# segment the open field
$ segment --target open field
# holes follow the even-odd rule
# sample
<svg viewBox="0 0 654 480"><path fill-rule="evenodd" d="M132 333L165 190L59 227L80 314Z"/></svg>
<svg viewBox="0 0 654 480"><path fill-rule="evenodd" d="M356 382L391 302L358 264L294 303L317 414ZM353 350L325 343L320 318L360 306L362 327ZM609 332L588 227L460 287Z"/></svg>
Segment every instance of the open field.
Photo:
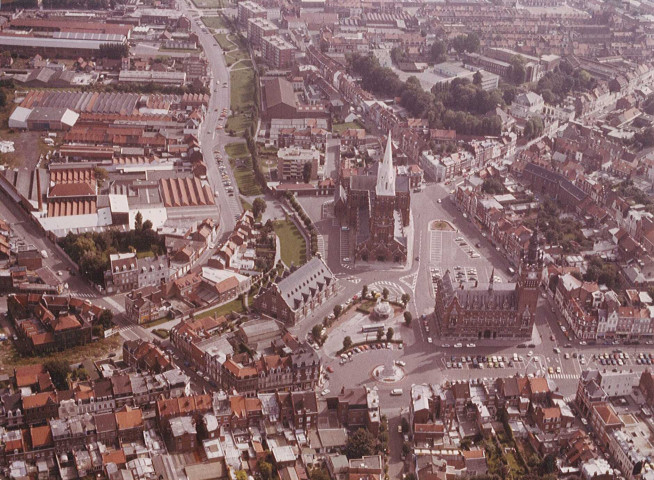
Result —
<svg viewBox="0 0 654 480"><path fill-rule="evenodd" d="M120 348L124 340L118 335L114 335L108 338L99 340L95 342L68 349L60 352L54 352L48 355L38 356L21 356L10 341L6 341L0 344L0 365L6 374L17 366L28 365L40 363L44 363L50 360L64 360L72 364L81 362L86 359L99 359L104 358L107 354Z"/></svg>

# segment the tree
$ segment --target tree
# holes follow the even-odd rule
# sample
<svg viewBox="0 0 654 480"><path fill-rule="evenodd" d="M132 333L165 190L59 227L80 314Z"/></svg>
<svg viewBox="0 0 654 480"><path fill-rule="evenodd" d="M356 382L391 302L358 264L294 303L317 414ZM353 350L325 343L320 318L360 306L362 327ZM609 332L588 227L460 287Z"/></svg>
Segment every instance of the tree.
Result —
<svg viewBox="0 0 654 480"><path fill-rule="evenodd" d="M482 76L480 72L481 71L476 71L474 75L473 76L473 84L479 86L483 85L482 84Z"/></svg>
<svg viewBox="0 0 654 480"><path fill-rule="evenodd" d="M348 441L346 445L345 452L346 456L350 459L356 459L375 454L376 438L372 433L365 429L360 428L348 437Z"/></svg>
<svg viewBox="0 0 654 480"><path fill-rule="evenodd" d="M384 300L387 300L389 296L390 292L388 289L389 288L384 287L382 291L382 296Z"/></svg>
<svg viewBox="0 0 654 480"><path fill-rule="evenodd" d="M510 64L509 77L514 84L519 85L525 82L526 78L526 70L524 64L524 58L518 55L516 55L511 58Z"/></svg>
<svg viewBox="0 0 654 480"><path fill-rule="evenodd" d="M330 477L328 472L323 468L316 467L310 472L309 476L310 480L330 480Z"/></svg>
<svg viewBox="0 0 654 480"><path fill-rule="evenodd" d="M368 285L363 285L361 294L362 298L365 298L367 296L368 292Z"/></svg>
<svg viewBox="0 0 654 480"><path fill-rule="evenodd" d="M407 311L405 311L403 315L404 315L404 319L406 326L410 326L412 322L412 316L411 312Z"/></svg>
<svg viewBox="0 0 654 480"><path fill-rule="evenodd" d="M386 334L386 338L389 343L392 339L394 334L394 331L392 327L389 327Z"/></svg>
<svg viewBox="0 0 654 480"><path fill-rule="evenodd" d="M67 382L68 376L71 372L70 366L66 360L49 360L43 365L48 372L56 389L61 391L68 390L68 384Z"/></svg>
<svg viewBox="0 0 654 480"><path fill-rule="evenodd" d="M141 232L143 225L143 219L142 215L140 211L138 211L135 217L135 221L134 228L137 232Z"/></svg>
<svg viewBox="0 0 654 480"><path fill-rule="evenodd" d="M104 183L107 179L108 177L108 173L106 169L102 167L97 166L93 168L93 169L96 181L98 186L102 187Z"/></svg>
<svg viewBox="0 0 654 480"><path fill-rule="evenodd" d="M270 463L262 459L257 462L257 468L260 475L263 480L273 480L274 476L273 475L273 465Z"/></svg>
<svg viewBox="0 0 654 480"><path fill-rule="evenodd" d="M403 293L401 297L401 299L402 303L406 306L409 303L410 299L410 294L406 293Z"/></svg>
<svg viewBox="0 0 654 480"><path fill-rule="evenodd" d="M152 230L153 226L152 222L149 220L145 220L142 227L143 231Z"/></svg>
<svg viewBox="0 0 654 480"><path fill-rule="evenodd" d="M432 61L437 64L446 61L447 46L444 42L440 40L436 40L430 47L430 56Z"/></svg>
<svg viewBox="0 0 654 480"><path fill-rule="evenodd" d="M533 116L526 122L524 130L524 134L527 138L532 139L536 138L542 135L544 128L543 123L541 118L537 116Z"/></svg>
<svg viewBox="0 0 654 480"><path fill-rule="evenodd" d="M343 310L343 307L339 304L338 304L334 306L333 311L334 317L337 318L340 316Z"/></svg>
<svg viewBox="0 0 654 480"><path fill-rule="evenodd" d="M498 178L492 177L488 177L483 181L482 188L482 192L490 194L502 194L506 192L503 182Z"/></svg>
<svg viewBox="0 0 654 480"><path fill-rule="evenodd" d="M377 330L377 341L381 341L383 337L383 329L381 328Z"/></svg>
<svg viewBox="0 0 654 480"><path fill-rule="evenodd" d="M311 178L312 174L312 163L310 162L306 162L303 167L303 177L304 183L310 183Z"/></svg>
<svg viewBox="0 0 654 480"><path fill-rule="evenodd" d="M238 470L235 475L236 479L237 480L246 480L248 479L247 472L243 470Z"/></svg>
<svg viewBox="0 0 654 480"><path fill-rule="evenodd" d="M635 136L636 141L640 143L643 148L649 148L654 146L654 127L650 127L641 132L636 133Z"/></svg>
<svg viewBox="0 0 654 480"><path fill-rule="evenodd" d="M352 340L350 336L346 336L343 340L343 349L345 350L349 349L352 345Z"/></svg>
<svg viewBox="0 0 654 480"><path fill-rule="evenodd" d="M407 442L403 442L402 447L402 456L405 457L409 455L411 451L411 447L410 446Z"/></svg>
<svg viewBox="0 0 654 480"><path fill-rule="evenodd" d="M317 324L312 327L311 333L313 338L316 343L319 343L322 335L322 331L323 327L321 324Z"/></svg>
<svg viewBox="0 0 654 480"><path fill-rule="evenodd" d="M103 326L106 329L111 327L113 318L113 313L110 309L107 309L103 310L98 319L98 320Z"/></svg>
<svg viewBox="0 0 654 480"><path fill-rule="evenodd" d="M401 423L400 421L402 432L403 433L408 433L410 428L408 420L404 417L401 417Z"/></svg>
<svg viewBox="0 0 654 480"><path fill-rule="evenodd" d="M544 458L540 466L539 471L540 474L543 475L554 473L557 469L556 458L553 454L547 454Z"/></svg>
<svg viewBox="0 0 654 480"><path fill-rule="evenodd" d="M266 201L261 197L257 197L253 202L252 207L252 211L255 218L259 218L266 210L267 206Z"/></svg>

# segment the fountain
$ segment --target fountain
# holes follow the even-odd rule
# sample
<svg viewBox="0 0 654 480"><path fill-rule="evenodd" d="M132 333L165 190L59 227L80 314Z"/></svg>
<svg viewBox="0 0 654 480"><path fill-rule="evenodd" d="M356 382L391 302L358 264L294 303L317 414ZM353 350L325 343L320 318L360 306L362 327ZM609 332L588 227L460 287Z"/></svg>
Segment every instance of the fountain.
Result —
<svg viewBox="0 0 654 480"><path fill-rule="evenodd" d="M371 313L371 318L378 320L385 320L391 317L394 312L393 307L386 301L384 301L379 297Z"/></svg>

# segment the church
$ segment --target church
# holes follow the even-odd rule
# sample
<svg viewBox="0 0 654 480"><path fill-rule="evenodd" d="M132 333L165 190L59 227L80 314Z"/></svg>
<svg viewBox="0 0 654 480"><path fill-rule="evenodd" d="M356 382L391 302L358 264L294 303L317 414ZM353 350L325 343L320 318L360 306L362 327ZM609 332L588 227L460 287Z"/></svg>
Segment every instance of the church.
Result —
<svg viewBox="0 0 654 480"><path fill-rule="evenodd" d="M408 240L407 235L410 219L410 179L404 175L397 175L393 161L392 139L389 131L383 159L376 165L376 171L365 172L342 178L339 186L336 190L335 209L350 236L350 244L355 245L354 255L356 260L369 261L390 261L404 263L407 259Z"/></svg>
<svg viewBox="0 0 654 480"><path fill-rule="evenodd" d="M476 339L514 338L519 339L531 339L539 293L539 278L542 267L542 257L538 250L537 230L533 232L526 257L522 259L518 275L517 283L497 283L493 281L494 271L491 275L489 283L484 284L480 283L471 288L463 283L457 285L449 269L436 283L435 318L442 337L450 337Z"/></svg>

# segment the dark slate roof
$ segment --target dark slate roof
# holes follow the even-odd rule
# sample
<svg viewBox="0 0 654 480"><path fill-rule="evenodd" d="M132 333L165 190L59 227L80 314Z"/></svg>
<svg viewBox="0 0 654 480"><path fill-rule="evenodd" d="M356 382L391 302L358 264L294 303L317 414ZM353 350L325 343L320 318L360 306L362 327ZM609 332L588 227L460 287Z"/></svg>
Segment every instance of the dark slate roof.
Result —
<svg viewBox="0 0 654 480"><path fill-rule="evenodd" d="M350 177L350 190L357 190L374 191L376 186L377 179L376 175L355 175Z"/></svg>
<svg viewBox="0 0 654 480"><path fill-rule="evenodd" d="M321 258L317 257L313 258L286 277L280 281L277 286L284 301L294 310L314 296L319 291L323 291L334 279L333 275L329 268Z"/></svg>

